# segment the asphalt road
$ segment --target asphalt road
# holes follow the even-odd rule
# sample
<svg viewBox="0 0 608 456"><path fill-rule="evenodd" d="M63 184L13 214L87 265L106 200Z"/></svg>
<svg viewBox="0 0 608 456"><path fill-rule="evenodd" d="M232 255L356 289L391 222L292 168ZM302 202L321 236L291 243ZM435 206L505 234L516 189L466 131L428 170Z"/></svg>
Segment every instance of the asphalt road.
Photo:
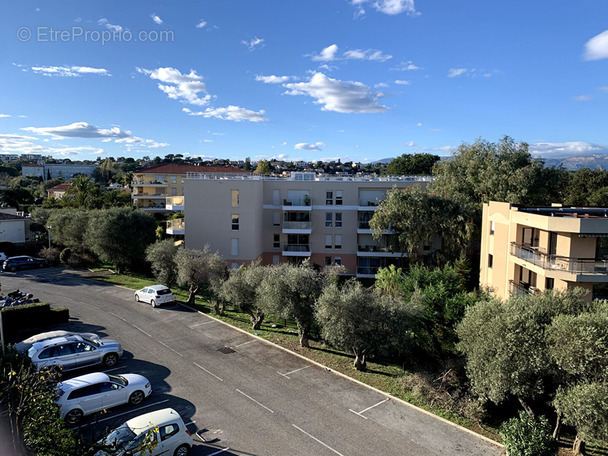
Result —
<svg viewBox="0 0 608 456"><path fill-rule="evenodd" d="M368 388L343 378L293 355L205 316L178 305L172 305L155 309L146 304L133 302L133 292L124 288L87 280L73 272L56 268L3 274L0 279L4 293L20 288L55 306L68 306L72 320L61 329L92 332L118 340L126 351L118 366L107 371L114 373L140 373L152 382L153 394L137 407L124 406L85 420L84 429L92 433L106 427L115 427L133 416L169 406L179 411L192 432L198 432L193 456L234 455L354 456L358 455L473 456L502 454L501 448L477 436ZM90 368L70 375L78 375L102 369Z"/></svg>

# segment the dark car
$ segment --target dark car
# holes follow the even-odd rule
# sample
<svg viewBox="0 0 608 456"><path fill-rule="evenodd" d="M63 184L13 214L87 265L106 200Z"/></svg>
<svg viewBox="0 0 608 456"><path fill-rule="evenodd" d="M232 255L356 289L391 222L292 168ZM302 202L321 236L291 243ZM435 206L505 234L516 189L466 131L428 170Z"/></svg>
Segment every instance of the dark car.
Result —
<svg viewBox="0 0 608 456"><path fill-rule="evenodd" d="M48 261L41 258L37 258L29 256L16 256L14 257L10 257L4 261L3 268L6 271L11 271L13 272L20 269L25 269L40 268L48 265Z"/></svg>

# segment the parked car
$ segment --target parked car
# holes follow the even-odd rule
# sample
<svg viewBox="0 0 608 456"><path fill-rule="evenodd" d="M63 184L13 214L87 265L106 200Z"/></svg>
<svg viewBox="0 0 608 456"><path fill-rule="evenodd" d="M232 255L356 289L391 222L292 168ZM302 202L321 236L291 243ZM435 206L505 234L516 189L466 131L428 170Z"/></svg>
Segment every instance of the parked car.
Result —
<svg viewBox="0 0 608 456"><path fill-rule="evenodd" d="M80 333L72 332L61 330L58 330L37 334L14 345L15 350L22 354L26 354L33 344L37 342L41 342L60 337L73 336L79 336L84 339L88 339L94 341L99 341L100 337L96 334L92 333Z"/></svg>
<svg viewBox="0 0 608 456"><path fill-rule="evenodd" d="M4 252L0 252L0 262L2 262L6 260L7 258L6 254Z"/></svg>
<svg viewBox="0 0 608 456"><path fill-rule="evenodd" d="M38 370L45 367L56 366L61 366L63 370L71 370L97 364L101 364L106 367L112 367L116 365L123 352L121 345L118 342L111 339L91 339L77 335L70 335L34 342L28 350L27 355Z"/></svg>
<svg viewBox="0 0 608 456"><path fill-rule="evenodd" d="M135 301L139 302L141 301L150 303L153 307L157 307L158 305L175 301L175 297L172 291L167 287L163 285L152 285L138 290L134 292Z"/></svg>
<svg viewBox="0 0 608 456"><path fill-rule="evenodd" d="M144 414L129 420L114 430L104 439L98 443L110 448L114 456L124 456L129 455L138 456L143 454L153 456L165 455L170 456L188 456L193 443L191 436L178 412L170 408ZM156 447L150 452L149 450L137 451L140 446L151 430L155 428L154 437L156 441ZM108 456L108 452L100 451L94 456Z"/></svg>
<svg viewBox="0 0 608 456"><path fill-rule="evenodd" d="M25 269L41 268L49 265L48 261L41 258L37 258L29 256L16 256L8 258L4 261L3 266L4 271L9 271L13 272L18 270Z"/></svg>
<svg viewBox="0 0 608 456"><path fill-rule="evenodd" d="M61 415L69 425L75 425L85 416L106 409L126 404L137 405L152 393L151 383L143 376L136 374L111 375L98 372L77 377L58 383L56 390L56 403L59 407Z"/></svg>

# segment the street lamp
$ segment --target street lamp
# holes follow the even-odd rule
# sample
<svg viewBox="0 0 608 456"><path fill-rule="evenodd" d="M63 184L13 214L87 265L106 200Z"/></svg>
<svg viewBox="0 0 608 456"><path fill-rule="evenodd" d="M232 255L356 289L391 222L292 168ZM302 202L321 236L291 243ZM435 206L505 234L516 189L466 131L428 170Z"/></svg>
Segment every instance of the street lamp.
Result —
<svg viewBox="0 0 608 456"><path fill-rule="evenodd" d="M49 251L51 248L51 235L50 231L52 228L52 226L47 226L47 233L49 245Z"/></svg>

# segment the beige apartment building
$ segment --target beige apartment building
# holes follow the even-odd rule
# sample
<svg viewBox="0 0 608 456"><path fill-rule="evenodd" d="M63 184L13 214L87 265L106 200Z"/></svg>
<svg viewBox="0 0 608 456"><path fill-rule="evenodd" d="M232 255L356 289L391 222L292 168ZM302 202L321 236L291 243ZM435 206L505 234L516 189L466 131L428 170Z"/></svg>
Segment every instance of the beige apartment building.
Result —
<svg viewBox="0 0 608 456"><path fill-rule="evenodd" d="M207 244L224 258L232 268L261 258L263 264L277 264L283 262L298 262L308 258L312 264L323 266L340 263L345 266L349 275L373 278L378 268L393 264L400 266L406 262L405 254L390 252L387 248L387 237L392 234L387 231L378 243L373 239L369 223L379 203L393 187L406 188L416 185L426 187L431 177L378 178L318 177L313 173L295 172L288 178L276 178L256 176L217 178L192 172L185 181L185 243L187 248L200 249ZM421 246L420 254L427 254L439 246Z"/></svg>
<svg viewBox="0 0 608 456"><path fill-rule="evenodd" d="M144 211L151 212L166 212L184 210L184 180L188 172L195 172L214 175L220 177L230 175L249 175L250 173L234 167L224 166L201 166L189 164L171 163L165 163L155 166L138 170L133 173L132 188L132 198L134 206Z"/></svg>
<svg viewBox="0 0 608 456"><path fill-rule="evenodd" d="M588 298L608 297L608 208L542 207L521 207L507 203L489 202L483 208L480 273L480 286L490 289L493 295L504 300L512 294L526 293L535 294L549 289L564 290L579 287L589 290Z"/></svg>

